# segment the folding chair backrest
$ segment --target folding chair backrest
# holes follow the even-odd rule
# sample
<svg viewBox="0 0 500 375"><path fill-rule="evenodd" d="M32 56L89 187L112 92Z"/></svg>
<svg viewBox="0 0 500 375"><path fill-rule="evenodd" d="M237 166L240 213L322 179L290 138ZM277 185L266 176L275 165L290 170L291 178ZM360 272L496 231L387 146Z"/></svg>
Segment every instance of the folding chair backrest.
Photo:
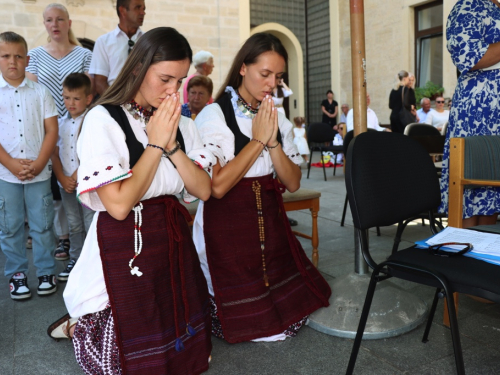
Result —
<svg viewBox="0 0 500 375"><path fill-rule="evenodd" d="M428 136L441 135L440 131L438 129L431 125L423 123L410 123L412 124L408 124L405 128L404 134L408 136Z"/></svg>
<svg viewBox="0 0 500 375"><path fill-rule="evenodd" d="M446 134L447 128L449 124L449 121L446 121L441 130L441 135L445 136Z"/></svg>
<svg viewBox="0 0 500 375"><path fill-rule="evenodd" d="M337 133L336 131L332 129L331 125L326 124L322 123L314 123L310 124L307 132L307 136L308 142L320 143L327 142L331 142Z"/></svg>
<svg viewBox="0 0 500 375"><path fill-rule="evenodd" d="M352 130L348 132L347 133L344 137L343 145L344 153L345 158L347 158L347 151L350 143L354 137L354 131ZM369 128L368 127L367 132L377 132L377 130Z"/></svg>
<svg viewBox="0 0 500 375"><path fill-rule="evenodd" d="M373 132L359 134L350 144L348 150L346 173L346 186L355 228L363 230L374 227L391 225L435 208L441 203L439 182L434 165L425 149L409 137L396 133Z"/></svg>

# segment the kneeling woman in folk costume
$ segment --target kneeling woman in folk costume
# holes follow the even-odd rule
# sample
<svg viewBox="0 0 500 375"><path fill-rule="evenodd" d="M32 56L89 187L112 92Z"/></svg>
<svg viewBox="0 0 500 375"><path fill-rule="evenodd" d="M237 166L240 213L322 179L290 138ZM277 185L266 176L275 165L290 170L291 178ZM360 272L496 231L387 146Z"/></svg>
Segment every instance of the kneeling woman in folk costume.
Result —
<svg viewBox="0 0 500 375"><path fill-rule="evenodd" d="M292 124L273 106L272 93L285 68L287 53L278 38L266 33L258 33L248 39L237 54L224 85L218 95L215 103L204 108L195 120L204 144L218 159L212 174L212 197L200 205L195 219L193 236L212 298L212 333L232 343L251 340L276 341L295 335L310 313L323 306L327 306L331 292L329 286L307 257L291 230L283 205L282 194L285 190L296 191L300 185L302 159L293 142Z"/></svg>
<svg viewBox="0 0 500 375"><path fill-rule="evenodd" d="M181 104L177 92L191 64L192 52L187 40L173 28L162 27L146 32L137 42L116 81L86 115L78 142L80 165L78 173L78 197L83 204L98 212L95 216L80 258L70 275L64 294L65 302L73 321L78 317L73 333L73 342L78 362L86 374L198 374L207 370L211 350L210 319L207 288L188 226L189 214L174 195L182 192L184 200L208 199L210 192L210 177L208 172L216 158L204 147L193 120L180 116Z"/></svg>

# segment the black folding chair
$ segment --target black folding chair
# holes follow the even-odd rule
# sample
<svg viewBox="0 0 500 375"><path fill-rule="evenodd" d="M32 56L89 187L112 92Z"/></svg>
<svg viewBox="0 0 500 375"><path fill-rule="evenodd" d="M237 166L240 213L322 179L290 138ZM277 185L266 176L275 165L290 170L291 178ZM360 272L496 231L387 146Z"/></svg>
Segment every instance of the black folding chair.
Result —
<svg viewBox="0 0 500 375"><path fill-rule="evenodd" d="M354 136L354 133L352 129L351 131L347 132L344 138L343 146L344 158L344 164L348 163L347 162L347 152L349 144L352 140ZM346 192L346 194L340 226L344 226L346 214L348 203L348 196ZM377 232L377 236L381 236L380 229L377 225L376 230ZM372 132L376 132L376 130L374 129L368 128L367 131Z"/></svg>
<svg viewBox="0 0 500 375"><path fill-rule="evenodd" d="M473 295L500 303L500 284L498 280L498 266L469 257L459 256L438 256L428 249L418 249L414 246L395 252L379 265L374 261L370 253L366 230L375 226L385 226L400 222L407 218L428 210L430 219L432 219L433 211L440 203L440 190L438 178L432 162L428 154L417 142L406 136L399 134L362 133L352 141L348 150L346 170L346 185L355 228L360 231L361 249L365 260L373 270L346 374L352 374L356 360L377 283L393 277L399 278L437 288L422 341L427 342L429 333L439 297L446 297L450 320L451 333L457 373L465 374L453 293L456 292Z"/></svg>
<svg viewBox="0 0 500 375"><path fill-rule="evenodd" d="M319 150L322 157L323 152L332 152L334 156L334 169L333 174L335 177L336 169L336 156L343 152L343 146L332 146L331 144L337 132L332 129L331 125L326 124L322 123L314 123L309 125L307 133L307 139L309 144L310 150L310 154L308 168L307 178L309 178L310 170L312 161L313 151L315 150ZM323 163L324 180L327 181L326 173L325 168Z"/></svg>

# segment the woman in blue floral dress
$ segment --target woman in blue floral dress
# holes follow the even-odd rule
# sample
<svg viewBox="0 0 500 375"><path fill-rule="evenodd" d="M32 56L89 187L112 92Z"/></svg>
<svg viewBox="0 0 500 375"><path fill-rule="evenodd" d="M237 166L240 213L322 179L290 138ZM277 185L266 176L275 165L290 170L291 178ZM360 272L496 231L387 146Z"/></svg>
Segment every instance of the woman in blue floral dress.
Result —
<svg viewBox="0 0 500 375"><path fill-rule="evenodd" d="M442 200L440 212L448 212L449 158L449 138L483 135L500 135L500 69L487 69L500 61L500 5L498 0L458 0L448 18L446 34L448 43L447 47L454 63L461 74L453 98L453 105L450 112L449 125L447 129L443 161L443 171L441 181L441 192ZM468 227L482 224L495 224L497 215L500 211L500 188L465 189L464 196L464 227Z"/></svg>

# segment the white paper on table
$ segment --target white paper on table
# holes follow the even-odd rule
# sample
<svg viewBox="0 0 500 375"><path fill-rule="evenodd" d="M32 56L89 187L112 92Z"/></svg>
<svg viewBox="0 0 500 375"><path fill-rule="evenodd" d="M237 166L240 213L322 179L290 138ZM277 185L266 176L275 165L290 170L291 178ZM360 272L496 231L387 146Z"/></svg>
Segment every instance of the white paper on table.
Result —
<svg viewBox="0 0 500 375"><path fill-rule="evenodd" d="M427 244L431 246L433 245L451 242L470 243L474 246L471 252L479 254L489 255L491 256L500 257L500 235L459 228L448 227L437 234L428 240L427 239ZM454 248L458 250L463 249L463 246L445 246L450 248Z"/></svg>

